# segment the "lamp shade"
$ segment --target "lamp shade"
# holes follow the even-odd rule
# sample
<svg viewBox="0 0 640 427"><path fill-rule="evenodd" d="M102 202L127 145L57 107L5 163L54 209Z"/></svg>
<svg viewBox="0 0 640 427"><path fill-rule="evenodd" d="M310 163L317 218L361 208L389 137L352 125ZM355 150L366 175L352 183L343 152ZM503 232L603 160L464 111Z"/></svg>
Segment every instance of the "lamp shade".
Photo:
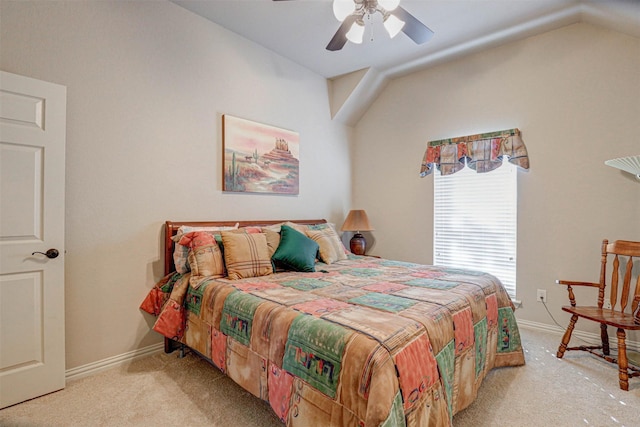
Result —
<svg viewBox="0 0 640 427"><path fill-rule="evenodd" d="M384 22L384 26L392 39L401 31L405 24L405 22L399 19L395 15L390 15Z"/></svg>
<svg viewBox="0 0 640 427"><path fill-rule="evenodd" d="M340 21L344 21L344 19L355 11L355 2L352 0L333 0L333 11L336 18Z"/></svg>
<svg viewBox="0 0 640 427"><path fill-rule="evenodd" d="M362 231L370 231L374 230L370 223L366 213L364 210L351 210L348 215L341 229L343 231L353 231L357 232Z"/></svg>
<svg viewBox="0 0 640 427"><path fill-rule="evenodd" d="M364 25L360 25L357 21L352 24L350 29L346 35L347 39L353 43L357 44L361 44L363 40L364 30Z"/></svg>
<svg viewBox="0 0 640 427"><path fill-rule="evenodd" d="M384 8L385 10L390 11L396 9L399 4L400 0L378 0L378 4Z"/></svg>

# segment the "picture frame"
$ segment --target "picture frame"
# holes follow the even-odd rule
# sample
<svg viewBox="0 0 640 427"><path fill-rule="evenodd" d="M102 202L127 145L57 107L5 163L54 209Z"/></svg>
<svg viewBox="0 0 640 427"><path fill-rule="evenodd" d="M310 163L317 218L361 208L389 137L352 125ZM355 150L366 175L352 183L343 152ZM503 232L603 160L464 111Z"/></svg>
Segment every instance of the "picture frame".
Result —
<svg viewBox="0 0 640 427"><path fill-rule="evenodd" d="M223 160L223 191L238 193L259 193L289 195L299 195L299 134L294 131L280 128L225 114L222 117Z"/></svg>

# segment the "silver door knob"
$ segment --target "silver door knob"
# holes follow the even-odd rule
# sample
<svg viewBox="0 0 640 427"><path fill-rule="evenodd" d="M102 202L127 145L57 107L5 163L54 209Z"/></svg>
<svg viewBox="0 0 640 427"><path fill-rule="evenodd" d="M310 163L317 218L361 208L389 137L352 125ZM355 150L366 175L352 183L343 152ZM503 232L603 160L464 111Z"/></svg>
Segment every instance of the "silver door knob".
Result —
<svg viewBox="0 0 640 427"><path fill-rule="evenodd" d="M52 249L54 248L47 250L46 253L40 252L37 251L32 253L32 255L39 254L45 255L47 257L51 259L55 258L59 256L59 251L56 249Z"/></svg>

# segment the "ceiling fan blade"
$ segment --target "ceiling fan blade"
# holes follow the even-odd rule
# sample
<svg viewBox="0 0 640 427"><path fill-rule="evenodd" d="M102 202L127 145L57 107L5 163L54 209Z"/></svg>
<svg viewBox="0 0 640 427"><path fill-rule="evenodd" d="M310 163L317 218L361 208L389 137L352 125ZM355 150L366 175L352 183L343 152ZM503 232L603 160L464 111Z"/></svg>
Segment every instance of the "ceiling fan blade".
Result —
<svg viewBox="0 0 640 427"><path fill-rule="evenodd" d="M429 40L434 34L434 32L403 8L399 6L391 13L399 19L405 22L405 24L401 30L417 44L422 44Z"/></svg>
<svg viewBox="0 0 640 427"><path fill-rule="evenodd" d="M346 35L357 18L357 15L348 15L345 19L326 47L327 50L331 51L335 51L339 50L343 48L347 41Z"/></svg>

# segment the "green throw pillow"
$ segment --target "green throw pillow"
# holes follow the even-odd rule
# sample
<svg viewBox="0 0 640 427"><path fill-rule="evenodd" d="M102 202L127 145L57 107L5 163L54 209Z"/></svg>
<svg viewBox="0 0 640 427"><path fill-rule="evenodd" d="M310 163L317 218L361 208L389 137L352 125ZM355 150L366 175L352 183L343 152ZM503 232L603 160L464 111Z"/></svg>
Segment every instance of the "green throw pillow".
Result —
<svg viewBox="0 0 640 427"><path fill-rule="evenodd" d="M272 257L272 261L290 270L306 272L315 272L315 261L319 246L316 242L303 234L290 227L283 225L281 228L281 239L278 247Z"/></svg>

